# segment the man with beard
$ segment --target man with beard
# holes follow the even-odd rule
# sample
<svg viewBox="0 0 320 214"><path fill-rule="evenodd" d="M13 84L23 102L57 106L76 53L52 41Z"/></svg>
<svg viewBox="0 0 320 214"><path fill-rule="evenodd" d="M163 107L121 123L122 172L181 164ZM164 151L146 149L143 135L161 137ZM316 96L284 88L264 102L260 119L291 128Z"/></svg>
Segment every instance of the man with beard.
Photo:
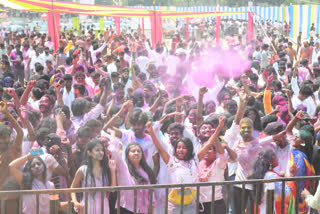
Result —
<svg viewBox="0 0 320 214"><path fill-rule="evenodd" d="M0 105L0 111L2 115L4 115L9 122L10 124L16 132L16 136L12 145L9 147L12 131L10 127L6 125L2 124L0 124L0 171L1 169L0 178L0 189L2 189L2 185L9 176L9 168L8 166L10 162L19 157L20 157L21 153L21 148L23 137L23 131L19 124L9 112L7 107L7 103L1 100ZM2 117L0 121L5 121Z"/></svg>
<svg viewBox="0 0 320 214"><path fill-rule="evenodd" d="M140 109L135 109L132 113L129 120L132 128L132 130L117 129L114 125L111 129L115 130L116 137L120 138L123 145L123 151L125 151L128 144L133 143L131 142L136 142L140 144L142 148L147 162L149 166L153 166L153 170L156 177L158 174L160 165L159 164L160 157L158 152L154 145L152 140L150 136L145 133L145 126L149 119L147 114ZM125 159L125 152L123 152L123 159ZM130 103L126 104L130 109ZM106 130L106 127L103 128Z"/></svg>
<svg viewBox="0 0 320 214"><path fill-rule="evenodd" d="M53 99L51 96L46 94L46 95L43 96L40 100L39 106L39 110L41 113L41 119L43 119L47 117L53 117L52 110L54 106L55 101Z"/></svg>

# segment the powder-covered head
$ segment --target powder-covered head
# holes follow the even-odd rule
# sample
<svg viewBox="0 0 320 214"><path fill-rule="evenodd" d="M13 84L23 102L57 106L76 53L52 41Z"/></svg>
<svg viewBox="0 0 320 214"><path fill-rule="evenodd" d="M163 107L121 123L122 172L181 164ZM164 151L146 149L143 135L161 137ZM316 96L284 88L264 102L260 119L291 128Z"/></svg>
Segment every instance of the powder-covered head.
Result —
<svg viewBox="0 0 320 214"><path fill-rule="evenodd" d="M268 124L264 130L264 133L268 135L274 135L284 130L284 125L280 122L272 122Z"/></svg>
<svg viewBox="0 0 320 214"><path fill-rule="evenodd" d="M283 105L285 106L282 106L280 111L279 114L280 119L287 124L289 123L291 119L289 114L288 111L288 105Z"/></svg>
<svg viewBox="0 0 320 214"><path fill-rule="evenodd" d="M6 87L11 87L9 88L13 87L14 81L12 77L8 76L6 76L3 80L3 86Z"/></svg>
<svg viewBox="0 0 320 214"><path fill-rule="evenodd" d="M274 96L272 100L272 105L274 106L278 105L282 106L287 104L286 98L282 96Z"/></svg>
<svg viewBox="0 0 320 214"><path fill-rule="evenodd" d="M22 86L21 82L17 81L13 84L13 88L17 89L18 88L22 87Z"/></svg>
<svg viewBox="0 0 320 214"><path fill-rule="evenodd" d="M299 111L307 112L307 107L305 105L301 104L297 106L296 110Z"/></svg>

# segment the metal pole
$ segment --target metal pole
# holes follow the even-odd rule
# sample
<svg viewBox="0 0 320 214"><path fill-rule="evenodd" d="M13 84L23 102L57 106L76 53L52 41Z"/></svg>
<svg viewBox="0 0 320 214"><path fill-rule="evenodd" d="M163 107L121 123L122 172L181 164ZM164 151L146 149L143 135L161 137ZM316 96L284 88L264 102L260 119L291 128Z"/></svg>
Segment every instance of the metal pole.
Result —
<svg viewBox="0 0 320 214"><path fill-rule="evenodd" d="M274 199L274 190L267 190L267 200L266 213L273 213ZM257 205L258 207L258 202Z"/></svg>

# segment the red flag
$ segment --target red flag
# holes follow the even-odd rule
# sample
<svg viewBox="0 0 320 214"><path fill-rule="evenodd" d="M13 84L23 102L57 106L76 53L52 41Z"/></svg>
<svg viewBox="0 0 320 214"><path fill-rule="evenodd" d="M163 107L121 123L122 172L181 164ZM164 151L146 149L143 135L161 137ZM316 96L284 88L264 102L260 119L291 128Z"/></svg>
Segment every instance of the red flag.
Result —
<svg viewBox="0 0 320 214"><path fill-rule="evenodd" d="M142 18L142 34L144 34L144 18Z"/></svg>
<svg viewBox="0 0 320 214"><path fill-rule="evenodd" d="M254 29L253 18L251 14L252 13L248 13L248 42L254 39Z"/></svg>
<svg viewBox="0 0 320 214"><path fill-rule="evenodd" d="M50 11L48 11L47 15L48 33L51 38L51 40L54 44L54 51L55 51L59 48L59 44L60 28L60 13L55 11L54 12Z"/></svg>
<svg viewBox="0 0 320 214"><path fill-rule="evenodd" d="M186 39L188 42L189 31L188 33L189 22L189 18L187 18L186 21Z"/></svg>
<svg viewBox="0 0 320 214"><path fill-rule="evenodd" d="M116 31L117 35L120 35L120 17L114 17L115 24L116 28Z"/></svg>

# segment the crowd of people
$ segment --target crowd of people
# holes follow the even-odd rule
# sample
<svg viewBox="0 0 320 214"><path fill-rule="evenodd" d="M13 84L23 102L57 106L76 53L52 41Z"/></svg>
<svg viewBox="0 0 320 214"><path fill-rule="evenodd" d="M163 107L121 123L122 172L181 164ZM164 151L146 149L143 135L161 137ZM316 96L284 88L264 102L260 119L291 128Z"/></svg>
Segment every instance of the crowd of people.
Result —
<svg viewBox="0 0 320 214"><path fill-rule="evenodd" d="M1 64L0 69L0 187L1 191L57 189L87 187L129 186L155 184L176 184L206 182L237 181L320 175L320 149L318 145L320 134L320 62L319 35L314 35L311 40L301 41L301 35L297 43L278 32L274 34L272 27L266 35L257 37L252 41L246 41L245 30L238 35L224 39L228 46L221 48L209 39L200 41L192 36L188 41L181 39L181 35L175 35L171 43L160 42L153 47L140 28L116 35L111 27L97 37L91 29L76 34L61 32L58 50L53 50L53 40L47 35L28 30L23 33L5 32L0 35ZM242 213L242 203L249 214L258 206L259 213L266 213L266 189L274 189L274 213L281 213L281 200L284 204L285 213L295 213L293 204L298 201L298 213L306 213L312 208L320 208L317 196L312 196L311 186L315 187L314 182L306 180L297 182L280 182L246 186L243 194L241 185L233 185L229 193L224 186L216 186L213 199L211 186L200 188L200 204L196 204L196 187L185 188L184 199L181 207L181 189L169 188L168 213L195 213L198 206L200 213L210 213L212 202L216 213ZM133 190L122 190L118 199L116 192L72 193L70 201L67 194L59 194L58 206L61 213L65 213L70 203L75 213L84 213L86 197L88 213L115 213L118 208L122 214L133 213L135 206L138 213L154 213L164 214L166 203L166 193L164 189L155 189L151 202L148 189L137 190L136 204ZM201 60L213 53L225 53L239 53L247 63L245 67L238 64L232 75L224 70L232 61L223 61L220 68L207 68L212 78L209 85L201 85L192 73L201 77L203 65L210 64ZM23 195L22 213L37 213L36 195ZM19 213L19 197L9 196L5 198L6 213ZM49 213L51 197L45 193L38 197L40 213ZM229 194L230 207L227 211L225 198ZM282 197L282 187L286 193ZM119 200L120 208L115 204Z"/></svg>

